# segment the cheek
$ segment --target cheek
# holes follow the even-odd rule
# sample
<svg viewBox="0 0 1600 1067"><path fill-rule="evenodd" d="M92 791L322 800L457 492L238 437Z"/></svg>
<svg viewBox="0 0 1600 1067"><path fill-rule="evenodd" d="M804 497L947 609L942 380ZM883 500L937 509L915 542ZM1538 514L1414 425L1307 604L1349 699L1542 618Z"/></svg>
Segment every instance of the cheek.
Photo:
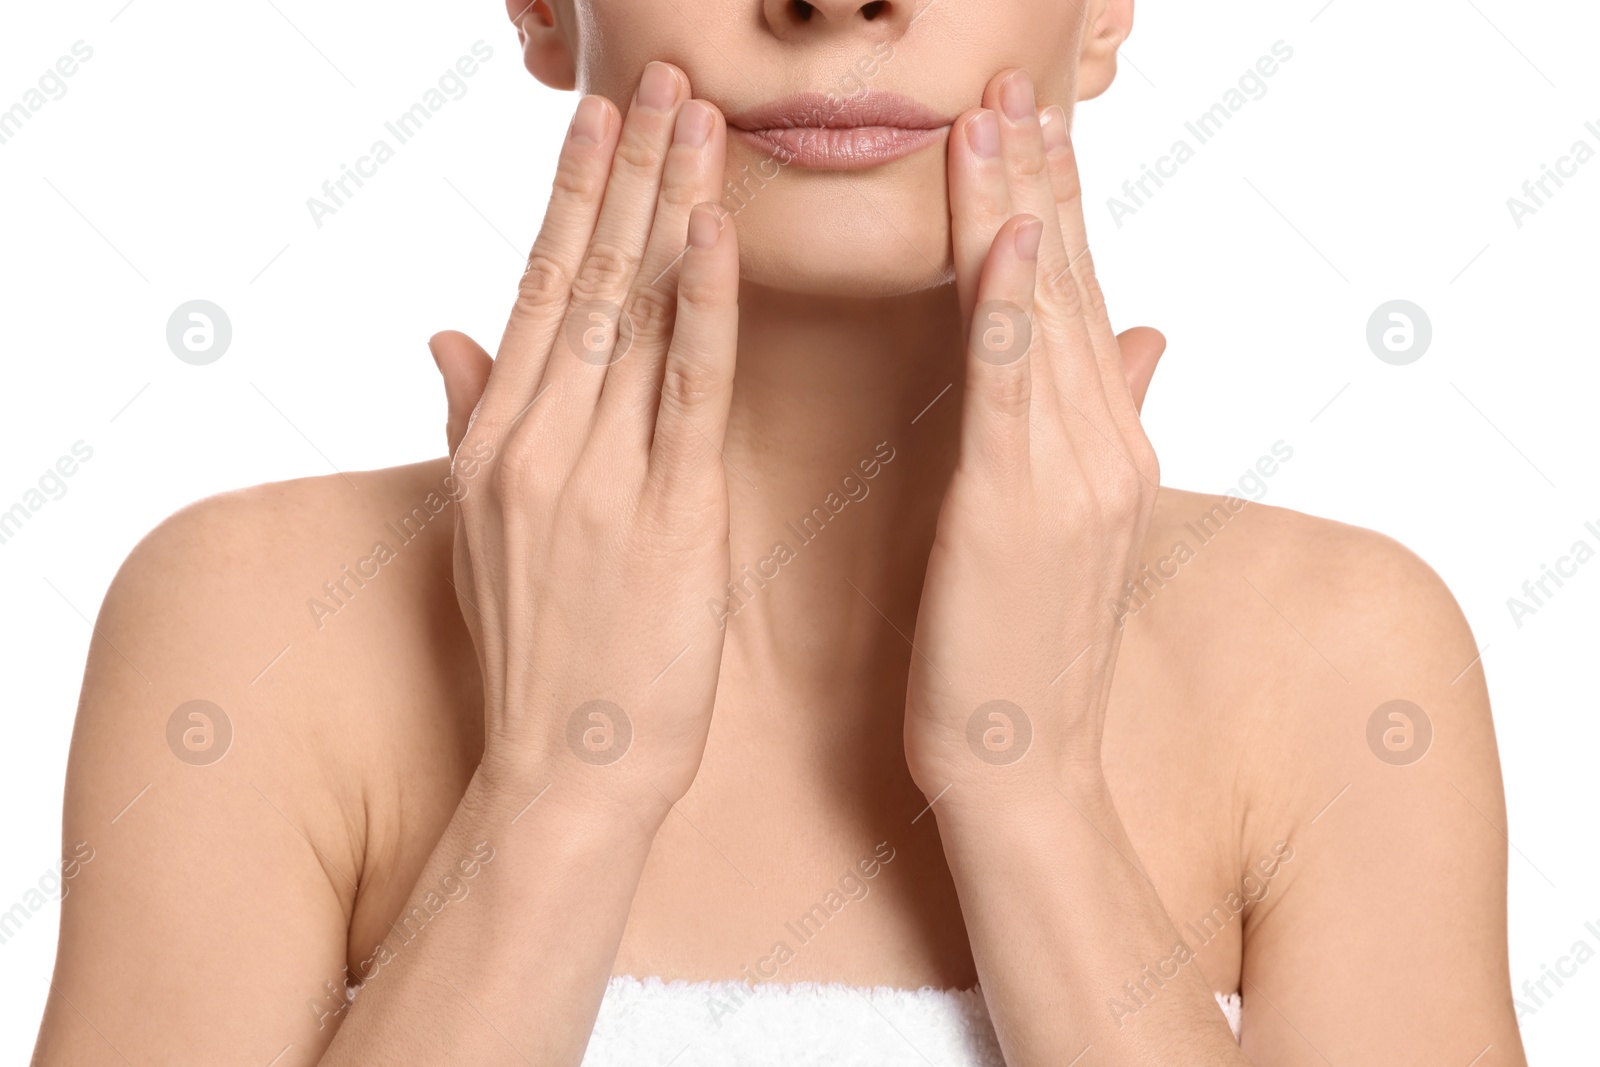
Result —
<svg viewBox="0 0 1600 1067"><path fill-rule="evenodd" d="M685 71L693 81L699 71L707 70L708 44L682 12L683 0L660 3L646 3L641 0L576 0L571 25L577 26L577 74L579 91L608 96L625 112L644 66L653 59L673 63Z"/></svg>

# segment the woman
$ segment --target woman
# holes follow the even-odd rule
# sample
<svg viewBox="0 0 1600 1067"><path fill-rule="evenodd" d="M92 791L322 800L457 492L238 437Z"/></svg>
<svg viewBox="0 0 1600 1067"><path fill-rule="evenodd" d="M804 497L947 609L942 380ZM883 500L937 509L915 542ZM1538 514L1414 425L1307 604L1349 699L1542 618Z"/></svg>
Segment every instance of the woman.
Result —
<svg viewBox="0 0 1600 1067"><path fill-rule="evenodd" d="M431 343L449 397L449 461L248 489L186 509L137 547L108 595L90 658L67 784L66 841L92 850L75 871L37 1062L464 1063L1470 1063L1523 1063L1506 977L1505 842L1482 824L1504 818L1493 730L1474 641L1445 587L1412 555L1381 536L1237 500L1164 490L1137 411L1164 342L1153 330L1113 334L1089 256L1068 125L1070 106L1108 88L1133 3L705 0L691 7L631 0L510 0L530 71L552 88L583 86L550 205L496 358L457 333Z"/></svg>

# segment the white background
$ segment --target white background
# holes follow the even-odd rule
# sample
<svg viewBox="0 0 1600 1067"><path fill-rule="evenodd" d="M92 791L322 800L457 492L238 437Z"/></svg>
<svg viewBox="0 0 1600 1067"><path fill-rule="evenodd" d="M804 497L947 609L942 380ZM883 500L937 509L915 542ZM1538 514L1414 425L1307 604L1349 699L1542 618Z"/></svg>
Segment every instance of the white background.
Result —
<svg viewBox="0 0 1600 1067"><path fill-rule="evenodd" d="M1078 125L1097 259L1119 324L1156 324L1173 342L1145 413L1169 485L1224 491L1281 438L1295 453L1270 482L1268 502L1386 531L1427 558L1456 592L1484 649L1509 797L1511 961L1517 987L1583 940L1600 950L1600 864L1595 857L1595 652L1600 632L1600 559L1518 628L1505 602L1581 537L1600 548L1596 448L1595 234L1600 233L1600 160L1593 161L1518 229L1505 201L1582 138L1599 150L1600 11L1592 3L1495 0L1237 0L1224 4L1145 0L1117 87L1081 110ZM492 346L543 206L555 150L574 102L527 77L501 3L321 5L301 0L90 0L74 4L7 4L0 18L0 108L8 107L80 39L95 55L0 153L0 302L5 330L0 510L10 507L79 439L95 450L67 487L0 550L0 624L7 742L1 749L0 911L20 900L60 856L59 794L90 623L116 567L141 535L182 504L225 489L288 477L407 463L442 453L443 396L423 342L440 327L464 328ZM304 204L481 38L496 51L456 100L319 231ZM1280 39L1295 51L1254 99L1143 208L1116 227L1103 201L1160 155ZM50 903L0 949L0 1061L25 1062L48 987L58 906ZM1533 1063L1593 1062L1600 962L1588 963L1522 1025ZM221 304L234 324L232 349L206 368L179 363L164 341L167 316L194 297ZM1433 320L1433 347L1409 367L1380 363L1364 341L1368 315L1395 297L1419 303Z"/></svg>

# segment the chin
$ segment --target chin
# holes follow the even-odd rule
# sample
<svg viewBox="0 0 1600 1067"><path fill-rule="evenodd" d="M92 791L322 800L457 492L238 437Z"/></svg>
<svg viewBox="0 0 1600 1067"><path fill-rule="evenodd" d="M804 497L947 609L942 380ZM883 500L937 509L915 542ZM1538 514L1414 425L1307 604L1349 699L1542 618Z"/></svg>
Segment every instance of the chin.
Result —
<svg viewBox="0 0 1600 1067"><path fill-rule="evenodd" d="M950 227L944 140L908 157L865 170L823 170L781 165L770 156L730 144L723 206L736 216L743 279L765 287L811 296L875 298L920 292L953 282Z"/></svg>

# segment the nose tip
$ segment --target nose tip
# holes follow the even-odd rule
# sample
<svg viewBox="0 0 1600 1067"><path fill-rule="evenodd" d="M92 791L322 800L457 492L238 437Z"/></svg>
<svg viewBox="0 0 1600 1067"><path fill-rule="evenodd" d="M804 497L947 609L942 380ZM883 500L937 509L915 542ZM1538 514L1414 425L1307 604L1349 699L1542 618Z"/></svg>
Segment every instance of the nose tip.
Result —
<svg viewBox="0 0 1600 1067"><path fill-rule="evenodd" d="M864 3L859 0L763 0L764 16L771 30L782 39L849 33L856 33L874 40L896 38L905 32L913 16L913 0L870 0Z"/></svg>

